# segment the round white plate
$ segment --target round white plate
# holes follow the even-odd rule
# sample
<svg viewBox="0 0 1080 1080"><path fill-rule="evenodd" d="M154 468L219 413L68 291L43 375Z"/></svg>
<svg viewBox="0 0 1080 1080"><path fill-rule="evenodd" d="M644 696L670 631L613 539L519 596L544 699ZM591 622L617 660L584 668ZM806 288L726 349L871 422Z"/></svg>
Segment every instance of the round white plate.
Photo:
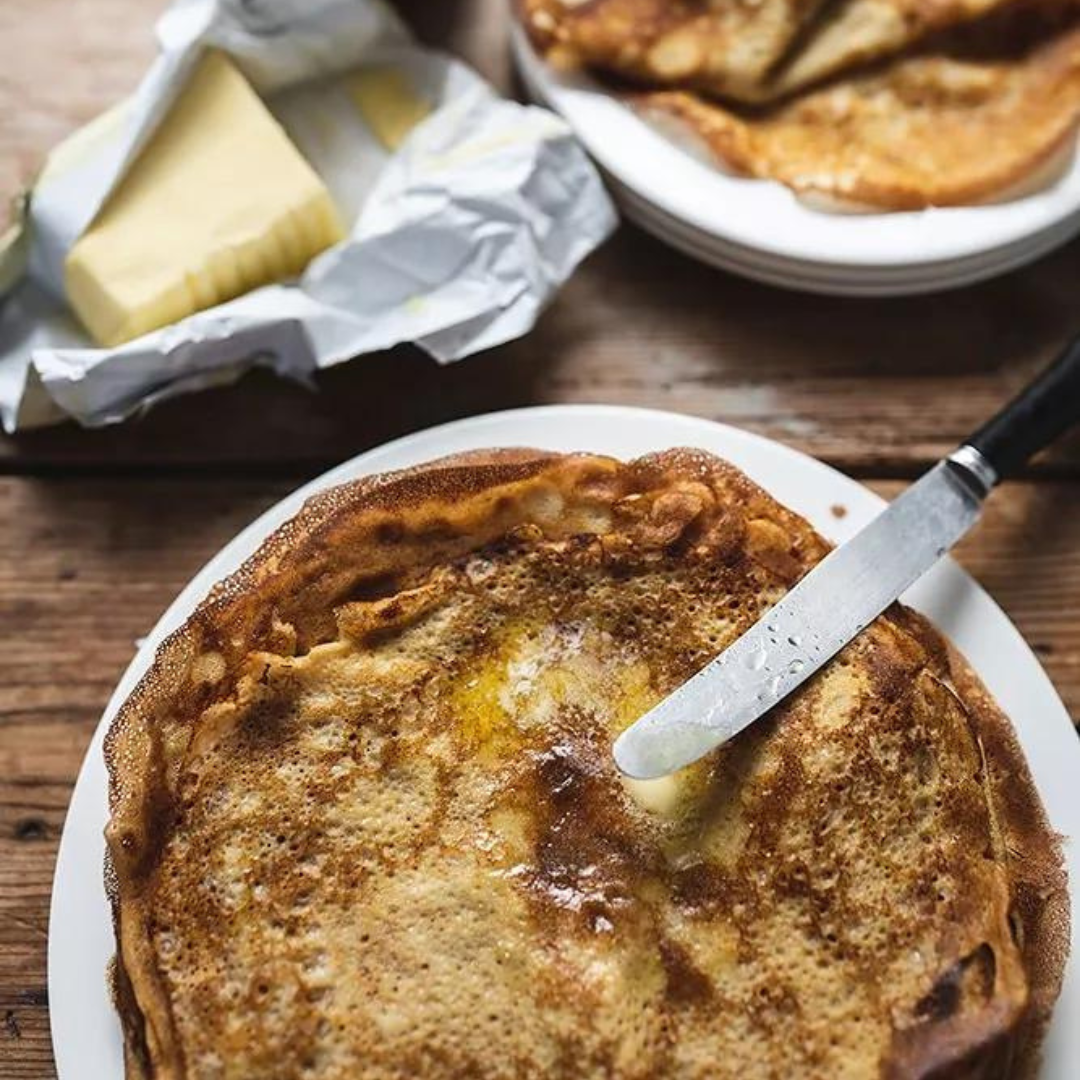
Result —
<svg viewBox="0 0 1080 1080"><path fill-rule="evenodd" d="M697 446L728 458L836 542L846 539L881 509L882 501L866 488L802 453L735 428L675 414L633 408L584 405L523 409L458 421L403 438L350 460L285 498L237 536L198 573L161 618L126 671L106 709L82 767L65 824L54 881L49 935L48 980L53 1043L60 1080L122 1080L121 1032L107 993L105 970L114 948L110 916L101 880L108 796L101 742L112 717L150 663L158 642L183 622L214 583L237 568L270 532L296 513L307 496L327 486L367 474L401 468L462 450L500 446L530 446L563 451L590 450L625 458L678 445ZM950 560L943 560L905 599L929 616L957 643L1014 722L1055 829L1068 837L1080 836L1080 801L1074 796L1080 771L1080 745L1063 706L1039 664L1009 620L979 586ZM1058 1080L1073 1076L1080 1057L1080 1025L1068 1022L1080 1013L1077 928L1080 918L1073 916L1072 954L1063 993L1047 1043L1044 1076ZM1080 879L1080 859L1074 844L1067 849L1072 881ZM836 505L847 509L841 519L831 511Z"/></svg>
<svg viewBox="0 0 1080 1080"><path fill-rule="evenodd" d="M917 212L840 214L815 211L779 183L730 175L679 146L599 84L585 76L555 73L535 53L521 27L514 25L512 39L518 69L531 96L562 114L602 169L621 187L703 237L781 260L827 267L887 271L924 268L929 289L976 280L979 260L985 258L982 277L1017 265L1004 255L1017 244L1025 249L1021 261L1028 261L1080 232L1080 155L1075 155L1061 176L1036 192L1010 201L982 206L933 208ZM844 274L838 273L834 281L806 280L805 288L845 292ZM954 283L949 276L949 263L966 260L962 277ZM910 279L896 291L916 291ZM718 264L723 252L714 252L710 261ZM1043 246L1026 243L1038 235Z"/></svg>
<svg viewBox="0 0 1080 1080"><path fill-rule="evenodd" d="M609 178L613 192L627 217L662 241L700 261L770 285L812 292L859 297L912 295L960 287L993 277L1023 266L1060 245L1062 239L1057 230L1037 234L1022 242L981 257L955 260L934 267L860 268L787 261L734 245L697 231L645 202L624 186Z"/></svg>

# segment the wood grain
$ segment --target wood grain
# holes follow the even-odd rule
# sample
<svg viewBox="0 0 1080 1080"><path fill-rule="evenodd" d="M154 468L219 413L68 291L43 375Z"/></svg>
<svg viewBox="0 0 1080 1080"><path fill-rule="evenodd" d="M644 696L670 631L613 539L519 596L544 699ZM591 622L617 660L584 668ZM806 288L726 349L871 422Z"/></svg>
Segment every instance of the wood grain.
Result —
<svg viewBox="0 0 1080 1080"><path fill-rule="evenodd" d="M1074 245L1018 275L955 293L903 300L849 300L783 293L695 265L634 229L626 228L575 275L532 333L521 340L444 368L410 348L367 357L321 374L317 394L260 372L233 387L168 402L137 422L88 433L69 426L0 440L0 470L178 468L311 471L401 434L448 419L519 405L589 401L665 408L728 422L789 443L858 475L911 476L948 451L1026 382L1080 324L1074 281L1080 280L1080 245ZM1061 444L1039 468L1045 474L1080 476L1079 438Z"/></svg>
<svg viewBox="0 0 1080 1080"><path fill-rule="evenodd" d="M152 27L155 14L166 6L162 0L6 0L0 6L0 153L0 232L5 224L10 198L30 184L48 153L63 138L135 89L155 50Z"/></svg>

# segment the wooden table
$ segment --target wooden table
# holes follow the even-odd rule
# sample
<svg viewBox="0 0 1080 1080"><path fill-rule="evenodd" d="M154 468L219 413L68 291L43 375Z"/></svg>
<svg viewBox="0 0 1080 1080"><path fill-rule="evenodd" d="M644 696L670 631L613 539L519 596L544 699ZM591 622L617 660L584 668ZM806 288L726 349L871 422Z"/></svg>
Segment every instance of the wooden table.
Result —
<svg viewBox="0 0 1080 1080"><path fill-rule="evenodd" d="M85 746L134 645L203 562L263 509L321 470L386 439L452 418L519 405L564 402L624 403L676 410L733 423L806 450L889 495L935 460L1026 381L1080 325L1080 243L999 281L935 297L887 301L828 299L776 291L695 265L629 226L578 273L527 339L444 369L407 347L327 372L316 395L258 374L229 389L181 399L123 427L87 433L70 426L0 440L0 1072L6 1080L52 1076L45 960L50 885L65 810ZM0 196L9 196L30 178L50 145L133 86L152 52L151 26L162 0L6 0L0 7ZM1080 439L1072 438L994 496L984 523L957 556L1010 614L1044 663L1074 717L1080 716ZM504 0L417 0L407 5L423 38L461 52L506 91L514 91L505 42Z"/></svg>

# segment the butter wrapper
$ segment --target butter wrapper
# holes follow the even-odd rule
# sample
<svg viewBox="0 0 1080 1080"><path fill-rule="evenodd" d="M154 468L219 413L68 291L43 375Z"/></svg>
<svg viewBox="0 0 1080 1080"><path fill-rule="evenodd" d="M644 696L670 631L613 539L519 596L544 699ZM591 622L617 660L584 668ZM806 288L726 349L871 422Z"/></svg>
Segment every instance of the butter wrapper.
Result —
<svg viewBox="0 0 1080 1080"><path fill-rule="evenodd" d="M73 417L88 427L118 422L168 397L234 380L255 364L306 382L316 370L404 342L414 342L440 362L451 362L524 334L576 265L612 232L617 218L596 171L563 122L549 112L502 99L466 65L415 44L397 15L380 0L176 0L157 25L160 53L134 94L57 147L24 203L21 224L0 240L0 417L7 432ZM262 287L114 348L97 348L68 309L63 286L65 257L131 165L208 47L229 55L325 182L347 223L347 238L316 257L298 280ZM431 111L398 138L357 107L354 80L386 72L406 82Z"/></svg>

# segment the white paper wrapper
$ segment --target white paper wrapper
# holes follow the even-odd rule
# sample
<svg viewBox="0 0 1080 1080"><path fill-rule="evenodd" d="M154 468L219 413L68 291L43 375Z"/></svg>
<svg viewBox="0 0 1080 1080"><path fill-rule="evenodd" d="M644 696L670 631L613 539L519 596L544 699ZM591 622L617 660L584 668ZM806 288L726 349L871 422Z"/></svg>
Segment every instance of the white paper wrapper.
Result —
<svg viewBox="0 0 1080 1080"><path fill-rule="evenodd" d="M22 237L0 238L0 287L17 280L0 311L0 417L8 431L71 417L88 426L117 422L165 397L227 382L257 363L301 380L325 367L402 342L414 342L445 363L522 335L569 273L613 230L616 216L599 177L566 126L551 113L500 99L470 68L414 44L396 15L379 0L177 0L157 25L161 52L134 95L57 148L31 194ZM317 257L298 281L261 288L117 348L97 349L66 309L62 288L64 260L182 87L203 49L212 46L230 54L327 184L352 227L346 240ZM369 63L399 67L434 108L393 155L385 152L335 78Z"/></svg>

